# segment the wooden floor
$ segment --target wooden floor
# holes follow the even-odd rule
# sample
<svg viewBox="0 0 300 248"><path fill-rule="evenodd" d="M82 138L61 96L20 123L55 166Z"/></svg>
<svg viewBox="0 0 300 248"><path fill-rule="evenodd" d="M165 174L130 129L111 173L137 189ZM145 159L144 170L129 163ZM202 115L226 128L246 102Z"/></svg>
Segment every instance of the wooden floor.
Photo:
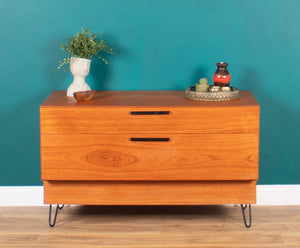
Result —
<svg viewBox="0 0 300 248"><path fill-rule="evenodd" d="M243 226L240 206L233 205L229 206L118 206L65 206L59 213L56 226L52 229L48 225L48 207L0 207L0 247L65 247L108 247L137 248L154 247L171 248L208 247L213 248L220 247L237 248L268 247L275 248L300 247L300 206L252 206L253 225L249 230Z"/></svg>

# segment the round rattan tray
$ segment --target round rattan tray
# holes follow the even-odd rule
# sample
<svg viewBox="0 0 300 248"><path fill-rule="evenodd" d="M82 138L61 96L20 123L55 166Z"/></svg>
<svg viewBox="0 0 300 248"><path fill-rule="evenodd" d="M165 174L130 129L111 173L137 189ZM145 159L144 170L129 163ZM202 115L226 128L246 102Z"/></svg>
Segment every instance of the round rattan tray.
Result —
<svg viewBox="0 0 300 248"><path fill-rule="evenodd" d="M197 92L195 91L195 87L193 86L194 87L190 87L185 90L185 94L186 98L194 100L207 101L225 101L237 99L239 98L239 93L238 89L234 87L230 87L231 89L231 91L227 91L207 92Z"/></svg>

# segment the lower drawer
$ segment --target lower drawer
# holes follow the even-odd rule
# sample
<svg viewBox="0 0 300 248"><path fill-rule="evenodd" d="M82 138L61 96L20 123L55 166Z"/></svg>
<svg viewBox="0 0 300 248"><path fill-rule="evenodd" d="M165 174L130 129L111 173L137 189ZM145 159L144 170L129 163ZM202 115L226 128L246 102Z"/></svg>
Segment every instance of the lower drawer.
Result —
<svg viewBox="0 0 300 248"><path fill-rule="evenodd" d="M164 181L160 182L143 182L139 181L131 182L118 181L110 182L91 182L69 181L46 181L44 184L44 192L45 196L44 201L47 204L68 204L91 205L195 205L228 204L252 204L256 203L256 181L203 181L197 182L193 181L185 182L181 181L169 182Z"/></svg>
<svg viewBox="0 0 300 248"><path fill-rule="evenodd" d="M166 180L258 180L258 134L172 134L164 135L146 134L142 135L126 134L41 134L41 164L42 180Z"/></svg>

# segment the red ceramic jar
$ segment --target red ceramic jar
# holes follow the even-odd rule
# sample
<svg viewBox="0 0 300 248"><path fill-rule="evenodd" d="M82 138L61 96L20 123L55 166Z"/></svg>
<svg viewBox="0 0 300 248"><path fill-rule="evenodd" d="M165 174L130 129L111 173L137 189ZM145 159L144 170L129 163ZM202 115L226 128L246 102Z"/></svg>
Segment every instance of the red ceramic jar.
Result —
<svg viewBox="0 0 300 248"><path fill-rule="evenodd" d="M227 70L228 63L222 62L220 62L216 64L218 68L217 69L213 76L213 81L215 86L219 86L223 87L225 86L229 86L231 78L231 76Z"/></svg>

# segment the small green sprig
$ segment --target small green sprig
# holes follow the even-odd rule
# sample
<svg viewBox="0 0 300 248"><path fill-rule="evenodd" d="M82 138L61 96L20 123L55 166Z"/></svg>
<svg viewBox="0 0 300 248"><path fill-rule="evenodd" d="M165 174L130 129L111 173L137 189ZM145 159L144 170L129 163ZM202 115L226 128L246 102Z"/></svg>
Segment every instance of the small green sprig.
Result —
<svg viewBox="0 0 300 248"><path fill-rule="evenodd" d="M99 40L97 39L100 34L100 33L96 34L92 32L91 32L87 29L82 28L80 33L78 33L72 37L68 37L68 43L66 44L61 44L62 49L70 54L70 56L62 61L60 61L57 70L59 70L64 67L64 66L70 62L71 57L77 57L81 58L92 59L94 55L95 56L106 64L108 64L108 61L97 53L101 51L105 52L109 54L114 54L114 53L113 49L108 46L104 40Z"/></svg>

